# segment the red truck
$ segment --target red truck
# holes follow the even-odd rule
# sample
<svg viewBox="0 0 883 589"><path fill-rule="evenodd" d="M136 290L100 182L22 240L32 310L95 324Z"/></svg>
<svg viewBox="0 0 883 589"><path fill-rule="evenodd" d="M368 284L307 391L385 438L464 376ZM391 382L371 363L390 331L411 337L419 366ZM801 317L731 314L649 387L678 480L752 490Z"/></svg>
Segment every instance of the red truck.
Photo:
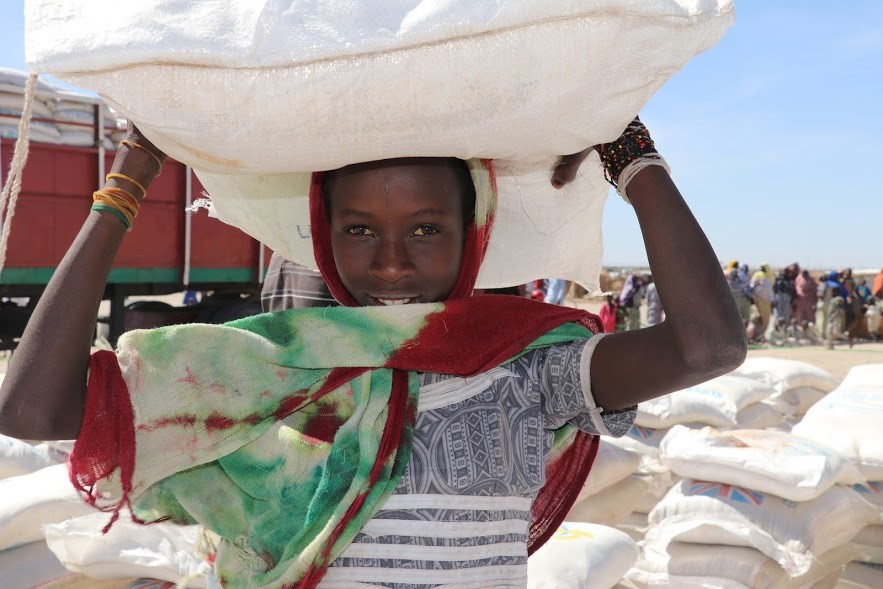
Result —
<svg viewBox="0 0 883 589"><path fill-rule="evenodd" d="M260 286L271 251L241 231L207 215L188 212L187 206L204 191L191 169L170 159L150 188L132 231L127 235L113 267L104 296L110 303L110 316L98 319L109 324L109 339L112 343L127 329L196 321L217 323L260 312ZM35 304L89 212L92 194L110 167L115 154L96 139L96 148L32 142L22 182L22 189L12 220L5 266L0 275L0 349L14 349ZM205 293L196 306L174 307L151 300L126 304L127 297L142 295L162 295L190 290ZM0 139L0 184L6 179L13 153L14 139Z"/></svg>

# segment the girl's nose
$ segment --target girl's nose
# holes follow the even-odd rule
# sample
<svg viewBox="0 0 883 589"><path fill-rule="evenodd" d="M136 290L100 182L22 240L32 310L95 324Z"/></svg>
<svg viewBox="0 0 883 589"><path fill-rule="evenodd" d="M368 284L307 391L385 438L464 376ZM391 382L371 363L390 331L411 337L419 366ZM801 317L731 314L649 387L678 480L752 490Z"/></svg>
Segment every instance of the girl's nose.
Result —
<svg viewBox="0 0 883 589"><path fill-rule="evenodd" d="M370 271L372 275L388 283L395 283L415 272L415 266L405 244L398 240L382 240L375 252Z"/></svg>

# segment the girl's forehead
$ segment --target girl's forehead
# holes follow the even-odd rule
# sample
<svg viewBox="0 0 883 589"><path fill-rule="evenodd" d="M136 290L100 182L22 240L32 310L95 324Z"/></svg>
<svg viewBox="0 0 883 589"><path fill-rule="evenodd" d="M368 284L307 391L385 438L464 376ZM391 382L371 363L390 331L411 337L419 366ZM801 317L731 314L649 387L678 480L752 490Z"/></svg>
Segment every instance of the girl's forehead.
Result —
<svg viewBox="0 0 883 589"><path fill-rule="evenodd" d="M395 200L408 205L419 203L424 206L456 210L470 216L474 207L474 189L469 171L464 162L453 158L402 158L352 165L327 173L322 183L329 211L333 212L342 205L348 208L368 206L372 201L383 201L389 204Z"/></svg>

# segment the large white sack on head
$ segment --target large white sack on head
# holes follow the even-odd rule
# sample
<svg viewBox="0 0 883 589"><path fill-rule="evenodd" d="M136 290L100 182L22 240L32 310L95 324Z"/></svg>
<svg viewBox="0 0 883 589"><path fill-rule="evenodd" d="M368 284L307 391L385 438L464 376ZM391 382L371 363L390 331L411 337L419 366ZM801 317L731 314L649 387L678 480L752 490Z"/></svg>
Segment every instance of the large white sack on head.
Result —
<svg viewBox="0 0 883 589"><path fill-rule="evenodd" d="M13 546L43 539L41 525L49 523L57 523L72 517L93 513L95 509L84 502L69 481L67 464L56 464L28 474L9 478L0 481L0 550ZM105 514L105 524L110 516Z"/></svg>
<svg viewBox="0 0 883 589"><path fill-rule="evenodd" d="M679 424L696 422L721 428L736 427L739 411L751 404L767 399L774 394L774 390L768 385L753 379L729 375L725 375L700 384L653 399L639 404L636 419L638 425L653 428L664 428Z"/></svg>
<svg viewBox="0 0 883 589"><path fill-rule="evenodd" d="M576 181L557 191L550 183L554 160L508 161L498 160L493 163L500 194L488 249L477 280L478 288L490 288L525 283L538 277L556 277L578 281L591 292L597 291L603 251L601 222L608 186L602 175L597 154L592 153L581 168ZM311 174L238 175L216 174L198 170L197 175L211 198L213 211L222 221L238 227L289 259L315 269L309 220L309 191Z"/></svg>
<svg viewBox="0 0 883 589"><path fill-rule="evenodd" d="M684 477L739 486L795 501L805 501L816 498L837 483L853 484L862 479L855 467L838 453L817 442L783 432L758 430L739 430L720 432L710 428L691 430L682 426L674 426L660 445L661 460L676 474Z"/></svg>
<svg viewBox="0 0 883 589"><path fill-rule="evenodd" d="M785 394L788 390L800 387L810 387L828 393L838 386L838 380L830 373L807 362L769 357L748 357L741 366L729 374L757 379L774 387L779 394Z"/></svg>
<svg viewBox="0 0 883 589"><path fill-rule="evenodd" d="M107 524L108 515L104 513L93 513L88 515L71 519L60 523L43 526L46 542L61 563L69 570L100 580L145 577L173 582L183 581L182 587L206 587L206 573L208 568L202 557L197 556L197 547L202 530L201 526L182 526L171 524L160 524L141 525L133 522L128 513L124 513L106 535L101 530Z"/></svg>
<svg viewBox="0 0 883 589"><path fill-rule="evenodd" d="M791 429L794 434L819 441L837 451L856 464L866 479L873 481L883 480L883 438L881 425L883 421L883 363L854 366L837 389L830 393L821 401L809 409L801 421Z"/></svg>
<svg viewBox="0 0 883 589"><path fill-rule="evenodd" d="M747 589L792 589L813 587L813 584L841 570L854 555L854 550L847 545L836 548L820 556L804 574L794 577L789 576L776 562L753 548L719 545L702 545L677 542L662 546L649 545L645 548L644 555L627 574L627 579L635 581L642 587L653 587L666 586L677 587L690 586L691 580L704 578L709 583L706 587L732 587L731 581ZM686 585L678 585L679 581L686 581Z"/></svg>
<svg viewBox="0 0 883 589"><path fill-rule="evenodd" d="M528 559L528 575L527 588L532 589L610 589L621 579L638 558L639 549L636 543L623 532L602 525L573 523L568 522L561 525L553 536Z"/></svg>
<svg viewBox="0 0 883 589"><path fill-rule="evenodd" d="M663 545L673 541L753 547L779 563L791 577L806 573L815 558L850 541L868 523L876 519L876 509L860 498L856 492L846 487L834 486L816 499L799 503L736 486L718 483L685 479L676 484L649 515L650 528L647 533L647 542Z"/></svg>
<svg viewBox="0 0 883 589"><path fill-rule="evenodd" d="M272 173L329 169L357 161L424 155L515 159L564 155L616 138L649 97L693 56L715 44L734 20L732 0L569 0L562 2L437 0L273 2L266 0L151 0L135 3L101 0L74 3L55 0L28 0L25 7L26 59L32 71L51 74L99 93L109 104L134 121L165 153L198 169L226 173Z"/></svg>
<svg viewBox="0 0 883 589"><path fill-rule="evenodd" d="M272 201L307 194L304 185L289 174L336 168L350 163L404 156L484 157L521 162L518 166L498 163L501 208L477 287L509 286L542 277L570 279L597 293L601 262L601 212L608 191L596 156L583 164L579 180L561 192L551 189L551 164L556 157L616 139L649 97L693 56L716 43L733 21L733 0L569 0L562 2L436 0L275 2L255 0L150 0L139 3L27 0L26 5L26 54L31 70L53 74L98 93L170 156L194 167L223 219L292 260L314 268L307 218L301 204Z"/></svg>

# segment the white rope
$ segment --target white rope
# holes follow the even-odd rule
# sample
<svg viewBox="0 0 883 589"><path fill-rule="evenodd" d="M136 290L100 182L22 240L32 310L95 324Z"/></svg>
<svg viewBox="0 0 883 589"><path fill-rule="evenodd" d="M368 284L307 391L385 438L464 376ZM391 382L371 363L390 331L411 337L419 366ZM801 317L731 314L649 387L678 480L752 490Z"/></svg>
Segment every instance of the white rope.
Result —
<svg viewBox="0 0 883 589"><path fill-rule="evenodd" d="M0 194L0 214L6 209L2 230L0 234L0 273L5 265L8 241L11 225L22 183L22 173L26 163L29 150L29 131L32 106L37 79L37 73L30 74L25 87L25 99L19 127L19 134L14 150L8 176Z"/></svg>

